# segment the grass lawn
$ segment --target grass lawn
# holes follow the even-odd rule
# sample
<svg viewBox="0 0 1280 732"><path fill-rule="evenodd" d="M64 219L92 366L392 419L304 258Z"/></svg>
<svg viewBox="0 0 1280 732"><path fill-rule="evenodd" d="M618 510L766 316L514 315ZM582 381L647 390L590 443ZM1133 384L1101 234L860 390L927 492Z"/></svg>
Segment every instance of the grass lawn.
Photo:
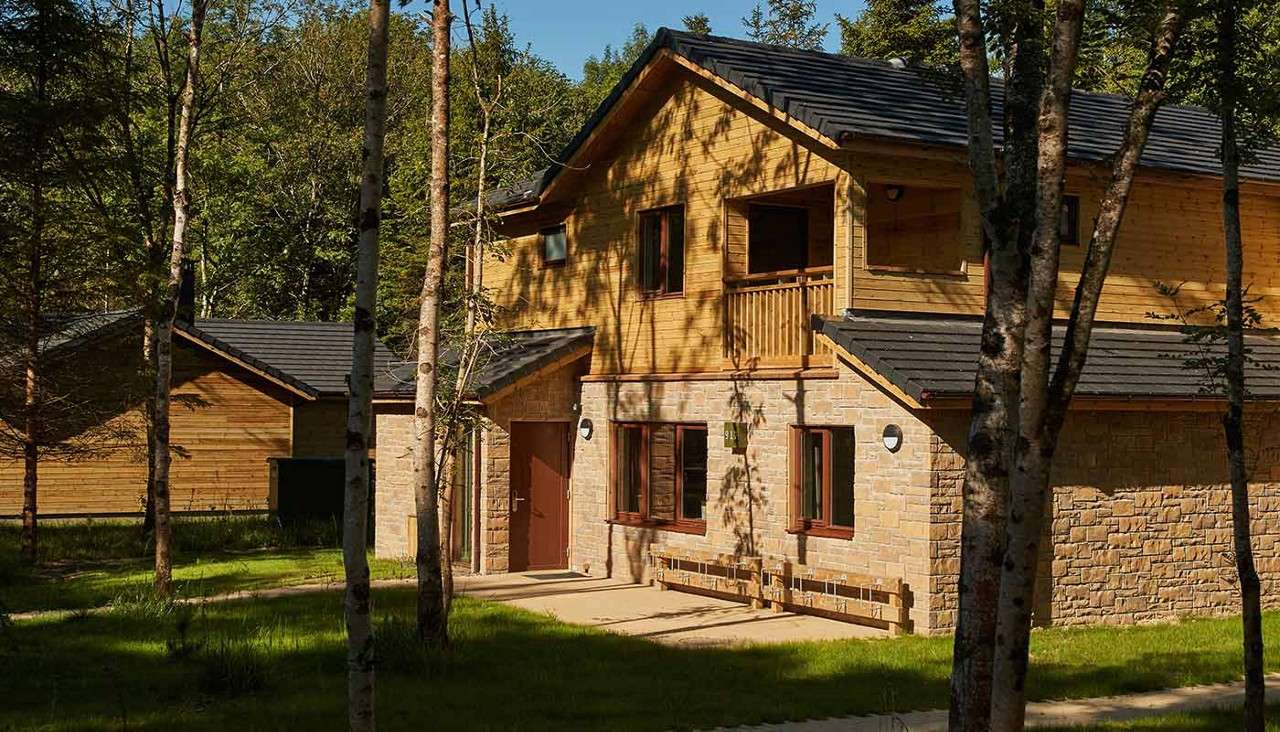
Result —
<svg viewBox="0 0 1280 732"><path fill-rule="evenodd" d="M18 528L13 523L0 525L0 607L11 612L89 608L150 596L153 575L151 549L136 521L101 521L49 523L41 527L41 562L33 568L18 560ZM282 526L263 516L232 516L213 518L180 518L175 521L174 581L178 595L189 597L319 582L342 581L343 571L337 528L326 524ZM383 579L414 576L412 566L397 562L370 560L374 578Z"/></svg>
<svg viewBox="0 0 1280 732"><path fill-rule="evenodd" d="M463 598L454 606L454 650L446 654L417 651L412 641L413 591L389 588L375 594L375 616L379 618L378 723L385 729L577 729L662 730L937 707L945 705L951 639L908 637L884 640L822 642L734 648L678 648L575 626L499 604ZM67 615L15 622L0 637L0 699L0 728L114 729L126 726L196 729L341 729L344 725L344 650L340 595L333 593L182 608L126 604L101 615ZM1239 620L1193 620L1175 625L1037 631L1033 643L1032 699L1096 696L1239 678ZM1280 614L1266 615L1266 637L1280 639ZM1266 656L1280 660L1280 644L1272 643Z"/></svg>
<svg viewBox="0 0 1280 732"><path fill-rule="evenodd" d="M1229 710L1211 709L1185 713L1147 717L1138 720L1059 729L1053 728L1054 732L1099 732L1144 731L1215 732L1222 730L1238 730L1244 727L1243 711L1239 709ZM1267 710L1267 730L1280 732L1280 706L1269 706ZM1051 731L1046 727L1045 732Z"/></svg>

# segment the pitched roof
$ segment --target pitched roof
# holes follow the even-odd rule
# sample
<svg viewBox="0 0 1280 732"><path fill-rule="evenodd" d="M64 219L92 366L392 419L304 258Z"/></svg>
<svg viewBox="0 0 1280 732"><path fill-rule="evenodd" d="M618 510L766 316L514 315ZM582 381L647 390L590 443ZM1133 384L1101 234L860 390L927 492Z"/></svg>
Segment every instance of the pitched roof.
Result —
<svg viewBox="0 0 1280 732"><path fill-rule="evenodd" d="M850 312L843 318L814 317L814 329L918 403L925 405L938 398L968 397L972 395L983 322L978 318L959 316L913 315L876 312ZM1186 343L1181 327L1164 325L1145 326L1097 324L1092 333L1088 358L1076 391L1076 396L1130 399L1181 399L1205 397L1203 374L1186 366L1185 361L1198 355L1196 346ZM1246 370L1251 399L1280 400L1280 334L1268 331L1247 334L1251 358ZM1055 324L1053 348L1055 354L1061 346L1063 327Z"/></svg>
<svg viewBox="0 0 1280 732"><path fill-rule="evenodd" d="M861 138L964 148L967 143L967 117L957 78L941 70L891 66L888 62L775 46L715 36L704 36L663 28L556 160L567 162L657 52L664 48L751 94L767 104L838 142ZM1157 113L1142 159L1143 166L1193 174L1219 175L1219 120L1211 112L1200 107L1165 105ZM1125 96L1075 91L1070 112L1069 156L1078 161L1101 162L1113 153L1122 140L1131 101ZM536 175L528 184L493 198L490 203L498 207L529 203L557 175L559 165ZM1256 160L1241 167L1242 177L1280 182L1280 145L1259 151ZM991 79L993 130L998 146L1002 140L1004 89L1002 79Z"/></svg>
<svg viewBox="0 0 1280 732"><path fill-rule="evenodd" d="M186 331L217 348L231 349L232 354L264 366L270 372L302 385L319 396L347 394L347 376L350 370L353 329L352 323L223 319L197 319L193 326L183 326ZM389 370L399 359L379 340L375 340L374 369L375 377Z"/></svg>
<svg viewBox="0 0 1280 732"><path fill-rule="evenodd" d="M580 327L540 330L510 331L495 333L482 357L480 368L473 374L471 398L484 399L516 383L582 348L590 346L594 336L594 327ZM416 386L414 376L417 363L404 362L398 366L381 375L375 382L375 395L384 398L413 398ZM443 350L440 357L442 367L449 370L457 369L459 356L456 350Z"/></svg>
<svg viewBox="0 0 1280 732"><path fill-rule="evenodd" d="M351 323L339 323L228 319L197 319L194 324L175 321L175 328L210 349L263 373L311 398L346 394L353 330ZM57 314L48 316L42 347L50 354L65 353L94 342L120 334L141 324L141 311L137 308L95 313ZM400 360L381 341L375 340L375 374L386 372Z"/></svg>

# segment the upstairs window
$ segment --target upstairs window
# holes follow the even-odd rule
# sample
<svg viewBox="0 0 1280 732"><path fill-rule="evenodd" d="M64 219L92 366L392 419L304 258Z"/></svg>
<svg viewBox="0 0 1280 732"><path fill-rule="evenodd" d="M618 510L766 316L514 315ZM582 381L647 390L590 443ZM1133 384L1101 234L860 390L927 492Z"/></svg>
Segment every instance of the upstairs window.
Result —
<svg viewBox="0 0 1280 732"><path fill-rule="evenodd" d="M705 531L705 507L707 495L707 429L704 425L655 423L618 423L614 430L614 452L615 520L624 523L659 526L701 533Z"/></svg>
<svg viewBox="0 0 1280 732"><path fill-rule="evenodd" d="M543 266L563 265L567 258L567 233L565 224L560 224L556 226L543 229L539 232L539 245Z"/></svg>
<svg viewBox="0 0 1280 732"><path fill-rule="evenodd" d="M792 489L791 530L798 532L837 538L851 538L853 533L854 505L854 433L852 427L795 427L792 436Z"/></svg>
<svg viewBox="0 0 1280 732"><path fill-rule="evenodd" d="M684 234L684 207L680 205L645 211L640 214L639 231L639 287L645 293L655 295L683 293L684 280L685 239Z"/></svg>
<svg viewBox="0 0 1280 732"><path fill-rule="evenodd" d="M1065 245L1078 246L1080 242L1079 220L1080 212L1080 200L1078 196L1066 195L1063 200L1063 205L1060 223L1060 235L1061 243Z"/></svg>

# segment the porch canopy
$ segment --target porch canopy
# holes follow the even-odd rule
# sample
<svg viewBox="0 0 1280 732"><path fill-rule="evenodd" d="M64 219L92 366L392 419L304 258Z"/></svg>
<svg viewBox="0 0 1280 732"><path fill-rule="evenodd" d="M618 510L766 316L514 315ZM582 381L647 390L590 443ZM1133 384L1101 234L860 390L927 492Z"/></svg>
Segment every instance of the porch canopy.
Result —
<svg viewBox="0 0 1280 732"><path fill-rule="evenodd" d="M966 406L972 395L982 332L982 318L956 315L890 313L875 311L850 311L842 318L815 316L813 330L832 344L841 358L913 406ZM1098 324L1093 328L1088 358L1075 393L1078 397L1115 400L1163 400L1222 399L1222 393L1208 377L1204 359L1224 355L1224 343L1189 343L1187 331L1175 324ZM1246 381L1250 400L1280 400L1280 332L1259 330L1246 335ZM1056 359L1066 327L1059 321L1054 327L1053 354Z"/></svg>
<svg viewBox="0 0 1280 732"><path fill-rule="evenodd" d="M519 331L496 331L488 334L482 343L470 382L471 389L466 398L487 402L500 397L527 380L590 354L594 335L594 327L578 327ZM410 361L375 375L375 397L382 400L412 400L415 395L415 380L416 362ZM440 354L441 371L453 379L459 364L459 351L445 347Z"/></svg>

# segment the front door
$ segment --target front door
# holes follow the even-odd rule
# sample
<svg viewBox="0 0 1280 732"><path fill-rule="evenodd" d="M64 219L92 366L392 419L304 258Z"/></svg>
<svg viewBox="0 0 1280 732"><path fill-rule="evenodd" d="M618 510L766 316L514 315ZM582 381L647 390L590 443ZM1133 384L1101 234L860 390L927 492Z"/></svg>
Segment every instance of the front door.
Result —
<svg viewBox="0 0 1280 732"><path fill-rule="evenodd" d="M555 422L513 422L511 426L511 463L510 571L567 568L568 528L568 424Z"/></svg>

